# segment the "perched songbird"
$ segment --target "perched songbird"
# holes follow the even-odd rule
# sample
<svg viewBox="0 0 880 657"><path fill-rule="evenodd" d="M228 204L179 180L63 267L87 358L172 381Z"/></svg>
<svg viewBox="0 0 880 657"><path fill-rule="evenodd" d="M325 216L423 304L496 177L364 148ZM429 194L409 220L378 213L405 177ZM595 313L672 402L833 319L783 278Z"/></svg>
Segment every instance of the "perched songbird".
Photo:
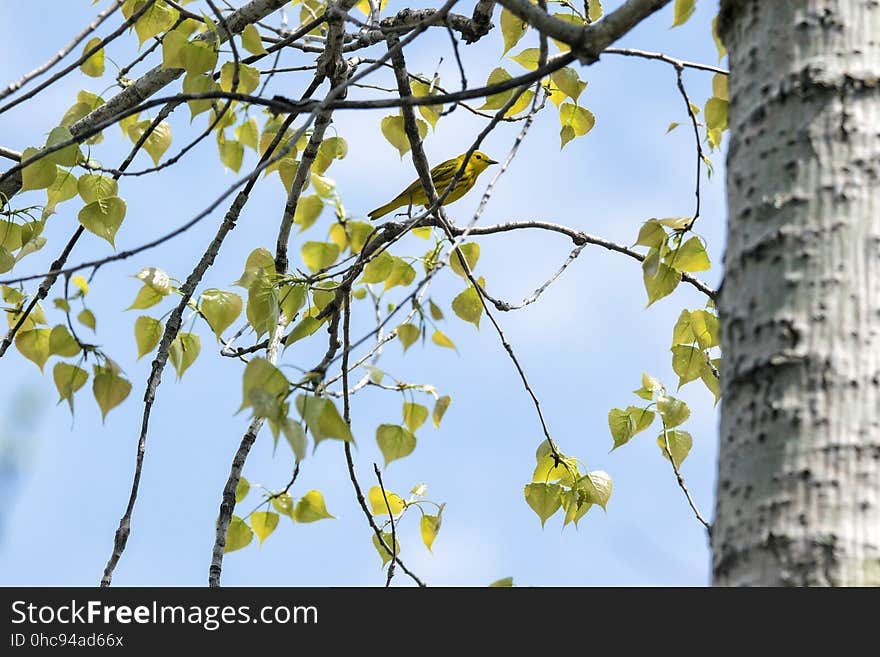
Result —
<svg viewBox="0 0 880 657"><path fill-rule="evenodd" d="M472 154L462 173L451 192L447 195L442 204L447 205L459 199L472 189L479 175L490 165L498 163L481 152L477 151ZM368 216L372 220L378 219L393 210L402 207L423 205L427 207L428 201L420 181L416 180L391 201L370 212ZM455 173L460 167L465 158L465 154L446 161L432 168L430 174L438 196L442 196Z"/></svg>

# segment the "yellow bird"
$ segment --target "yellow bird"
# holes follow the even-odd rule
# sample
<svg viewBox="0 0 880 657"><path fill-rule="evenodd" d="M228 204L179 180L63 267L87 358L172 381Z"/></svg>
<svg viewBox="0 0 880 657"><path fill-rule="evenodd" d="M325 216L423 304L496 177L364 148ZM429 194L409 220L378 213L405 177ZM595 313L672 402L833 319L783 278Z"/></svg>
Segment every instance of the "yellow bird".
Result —
<svg viewBox="0 0 880 657"><path fill-rule="evenodd" d="M498 163L484 153L478 151L473 153L451 192L447 195L442 204L447 205L459 199L472 189L479 175L490 165ZM372 220L378 219L389 212L398 208L413 205L428 206L428 201L420 181L416 180L391 201L370 212L368 216ZM465 153L435 166L431 169L430 174L438 196L442 196L455 173L460 168L465 157Z"/></svg>

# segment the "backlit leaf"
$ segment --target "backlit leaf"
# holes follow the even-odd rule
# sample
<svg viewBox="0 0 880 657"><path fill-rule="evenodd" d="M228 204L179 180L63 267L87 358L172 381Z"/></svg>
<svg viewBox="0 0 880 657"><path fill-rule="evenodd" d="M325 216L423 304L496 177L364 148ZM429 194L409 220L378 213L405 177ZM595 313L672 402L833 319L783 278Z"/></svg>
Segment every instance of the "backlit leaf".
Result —
<svg viewBox="0 0 880 657"><path fill-rule="evenodd" d="M313 522L324 519L332 519L335 517L327 511L324 499L321 493L315 489L308 492L299 500L293 513L293 517L296 522L305 523Z"/></svg>
<svg viewBox="0 0 880 657"><path fill-rule="evenodd" d="M376 439L378 445L383 454L386 467L393 461L404 457L412 453L416 446L416 439L414 435L402 426L387 424L382 424L377 428Z"/></svg>
<svg viewBox="0 0 880 657"><path fill-rule="evenodd" d="M259 540L260 545L276 528L280 517L277 513L269 511L255 511L250 515L251 525Z"/></svg>

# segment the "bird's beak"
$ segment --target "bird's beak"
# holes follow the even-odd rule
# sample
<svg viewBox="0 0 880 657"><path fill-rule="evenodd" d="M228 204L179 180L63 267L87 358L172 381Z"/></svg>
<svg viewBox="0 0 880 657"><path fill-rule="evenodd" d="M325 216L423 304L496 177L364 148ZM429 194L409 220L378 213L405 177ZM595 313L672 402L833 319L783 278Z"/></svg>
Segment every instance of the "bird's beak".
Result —
<svg viewBox="0 0 880 657"><path fill-rule="evenodd" d="M489 165L498 164L498 161L493 160L489 159L491 160L487 160L487 164Z"/></svg>

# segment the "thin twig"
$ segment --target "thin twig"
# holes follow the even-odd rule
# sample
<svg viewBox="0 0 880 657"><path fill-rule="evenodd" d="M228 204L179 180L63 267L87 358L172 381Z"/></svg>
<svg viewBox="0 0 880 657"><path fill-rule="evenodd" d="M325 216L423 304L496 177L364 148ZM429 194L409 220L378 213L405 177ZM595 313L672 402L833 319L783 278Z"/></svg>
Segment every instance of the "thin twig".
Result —
<svg viewBox="0 0 880 657"><path fill-rule="evenodd" d="M664 421L663 429L664 443L664 450L671 464L679 486L683 492L691 509L695 515L696 519L704 526L709 534L711 534L712 528L711 524L701 515L688 489L672 454L669 441L667 428Z"/></svg>
<svg viewBox="0 0 880 657"><path fill-rule="evenodd" d="M378 464L374 462L374 469L390 519L391 535L391 555L397 553L397 544L394 514L391 508L384 485ZM389 565L385 586L389 588L394 575L395 560L392 559Z"/></svg>

